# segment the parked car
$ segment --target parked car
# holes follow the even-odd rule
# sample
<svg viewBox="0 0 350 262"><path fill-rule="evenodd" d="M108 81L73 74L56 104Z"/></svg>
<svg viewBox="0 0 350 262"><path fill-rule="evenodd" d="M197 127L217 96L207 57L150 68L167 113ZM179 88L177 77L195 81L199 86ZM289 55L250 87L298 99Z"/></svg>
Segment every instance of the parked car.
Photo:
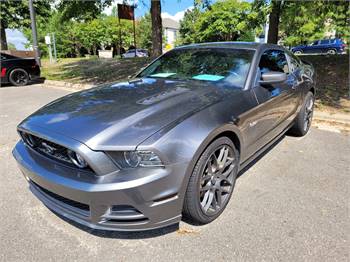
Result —
<svg viewBox="0 0 350 262"><path fill-rule="evenodd" d="M164 54L127 82L114 83L71 94L50 103L25 119L17 128L21 138L12 152L29 184L31 190L46 206L65 217L95 229L114 230L144 230L162 227L179 222L183 214L198 223L209 223L221 214L230 200L238 173L287 131L298 136L304 136L309 130L313 114L315 87L313 66L304 63L290 52L279 46L266 44L225 42L190 45L176 48Z"/></svg>
<svg viewBox="0 0 350 262"><path fill-rule="evenodd" d="M136 49L136 53L134 48L130 50L129 49L126 53L122 54L122 57L127 58L131 58L136 56L137 57L148 57L148 51L144 49Z"/></svg>
<svg viewBox="0 0 350 262"><path fill-rule="evenodd" d="M36 62L34 58L22 58L10 55L4 53L0 53L0 58L1 80L1 84L6 83L10 83L16 86L20 86L27 85L30 80L40 77L40 67Z"/></svg>
<svg viewBox="0 0 350 262"><path fill-rule="evenodd" d="M334 54L341 54L345 53L346 44L341 40L341 39L338 38L334 39L329 39L317 40L308 45L301 45L294 47L291 49L293 53L298 55L304 53L325 53L333 55Z"/></svg>

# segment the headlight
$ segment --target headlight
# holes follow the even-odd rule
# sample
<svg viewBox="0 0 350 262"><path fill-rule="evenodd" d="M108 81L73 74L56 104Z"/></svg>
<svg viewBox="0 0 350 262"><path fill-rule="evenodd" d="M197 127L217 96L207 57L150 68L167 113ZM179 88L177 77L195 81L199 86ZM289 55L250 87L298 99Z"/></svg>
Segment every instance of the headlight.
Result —
<svg viewBox="0 0 350 262"><path fill-rule="evenodd" d="M129 167L137 167L139 166L144 167L148 167L163 166L163 164L160 159L154 152L150 151L128 151L124 152L124 159L126 163Z"/></svg>
<svg viewBox="0 0 350 262"><path fill-rule="evenodd" d="M86 168L88 164L87 163L80 154L77 153L73 151L68 149L67 152L70 159L74 164L80 168Z"/></svg>

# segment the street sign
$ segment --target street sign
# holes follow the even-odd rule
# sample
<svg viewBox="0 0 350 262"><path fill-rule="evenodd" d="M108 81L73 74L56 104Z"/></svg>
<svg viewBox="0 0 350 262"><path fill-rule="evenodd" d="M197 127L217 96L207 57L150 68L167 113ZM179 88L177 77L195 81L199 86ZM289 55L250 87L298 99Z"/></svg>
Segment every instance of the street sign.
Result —
<svg viewBox="0 0 350 262"><path fill-rule="evenodd" d="M45 42L47 45L51 45L51 37L48 35L46 35L45 38Z"/></svg>

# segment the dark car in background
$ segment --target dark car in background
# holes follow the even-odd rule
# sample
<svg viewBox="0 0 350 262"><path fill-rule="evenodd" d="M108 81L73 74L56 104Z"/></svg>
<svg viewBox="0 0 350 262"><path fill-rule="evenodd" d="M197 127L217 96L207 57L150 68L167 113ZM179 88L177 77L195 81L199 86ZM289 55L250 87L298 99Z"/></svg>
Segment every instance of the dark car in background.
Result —
<svg viewBox="0 0 350 262"><path fill-rule="evenodd" d="M340 39L338 38L334 38L336 39L329 39L317 40L308 45L300 45L292 48L291 50L293 53L298 55L303 53L308 54L313 53L320 54L330 54L332 55L337 54L341 54L345 53L346 44Z"/></svg>
<svg viewBox="0 0 350 262"><path fill-rule="evenodd" d="M1 80L1 84L10 83L16 86L22 86L27 85L29 81L40 77L40 67L36 62L34 58L22 58L7 54L3 53L0 53L0 58Z"/></svg>
<svg viewBox="0 0 350 262"><path fill-rule="evenodd" d="M183 215L200 224L210 223L223 212L231 197L238 173L287 132L301 137L309 131L313 114L315 87L313 67L278 45L226 42L190 45L176 48L164 54L139 73L135 78L125 82L112 83L68 95L50 103L25 119L17 128L21 139L14 148L13 154L33 193L49 208L70 219L95 229L116 230L142 230L162 227L179 222Z"/></svg>

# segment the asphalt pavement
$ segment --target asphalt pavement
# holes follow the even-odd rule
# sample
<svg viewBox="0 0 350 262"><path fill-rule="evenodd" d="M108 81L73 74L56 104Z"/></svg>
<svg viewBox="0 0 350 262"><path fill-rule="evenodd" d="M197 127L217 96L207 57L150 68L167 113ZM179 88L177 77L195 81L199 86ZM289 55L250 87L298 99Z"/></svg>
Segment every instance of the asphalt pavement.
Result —
<svg viewBox="0 0 350 262"><path fill-rule="evenodd" d="M0 261L170 261L215 261L349 261L350 215L350 136L342 133L325 131L313 127L307 136L302 138L284 137L260 159L239 177L233 196L225 211L216 221L204 226L194 226L185 222L163 229L146 232L127 233L96 231L73 224L50 211L32 195L10 152L19 138L16 132L16 125L28 115L41 106L71 91L33 85L25 87L8 87L0 88L0 255Z"/></svg>

